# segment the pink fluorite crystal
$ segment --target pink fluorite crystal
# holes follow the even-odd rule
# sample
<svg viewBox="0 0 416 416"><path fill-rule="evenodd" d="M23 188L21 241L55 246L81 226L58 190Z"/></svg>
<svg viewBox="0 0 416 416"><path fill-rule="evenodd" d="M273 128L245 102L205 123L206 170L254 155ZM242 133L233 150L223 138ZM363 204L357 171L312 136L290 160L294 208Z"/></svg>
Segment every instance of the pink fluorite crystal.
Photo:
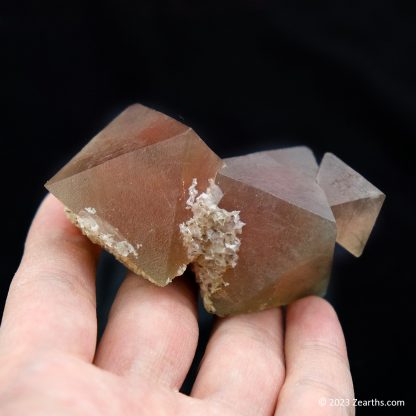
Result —
<svg viewBox="0 0 416 416"><path fill-rule="evenodd" d="M222 162L195 133L192 129L165 115L140 105L135 105L128 108L94 138L60 171L46 185L47 189L63 202L70 211L70 218L95 242L99 243L132 270L161 286L168 284L174 277L183 273L189 261L179 230L179 224L190 216L185 204L193 178L197 178L201 186L207 188L209 178L214 178Z"/></svg>
<svg viewBox="0 0 416 416"><path fill-rule="evenodd" d="M378 189L363 177L334 155L330 153L326 153L321 163L317 179L319 184L325 192L330 205L336 220L337 228L337 242L351 253L357 257L361 255L369 237L384 201L385 195Z"/></svg>
<svg viewBox="0 0 416 416"><path fill-rule="evenodd" d="M305 151L304 147L288 150L257 153L225 160L226 166L219 172L216 182L225 194L219 205L228 210L240 210L241 220L246 224L242 233L237 267L228 269L222 277L226 285L213 293L203 293L205 304L219 315L225 315L258 310L286 304L300 297L310 294L324 294L330 274L336 231L335 221L322 190L316 183L313 177L277 161L281 157L295 158Z"/></svg>

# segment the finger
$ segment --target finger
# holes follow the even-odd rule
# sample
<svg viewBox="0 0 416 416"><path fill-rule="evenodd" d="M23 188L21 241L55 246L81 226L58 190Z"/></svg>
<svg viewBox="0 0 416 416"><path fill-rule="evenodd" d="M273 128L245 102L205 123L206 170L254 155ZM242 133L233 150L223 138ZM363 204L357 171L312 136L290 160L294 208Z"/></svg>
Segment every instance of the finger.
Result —
<svg viewBox="0 0 416 416"><path fill-rule="evenodd" d="M162 289L135 275L128 274L117 295L111 310L109 320L101 341L98 347L95 363L105 369L128 378L133 381L144 379L151 383L155 382L176 389L180 388L190 367L196 349L198 336L198 328L196 308L196 296L184 276Z"/></svg>
<svg viewBox="0 0 416 416"><path fill-rule="evenodd" d="M266 311L227 318L220 320L209 342L196 380L192 392L192 396L209 401L220 402L228 407L237 414L261 416L272 414L274 409L278 392L284 378L283 343L282 314L279 308Z"/></svg>
<svg viewBox="0 0 416 416"><path fill-rule="evenodd" d="M349 367L345 342L342 330L336 314L330 304L323 299L316 297L310 297L299 300L287 308L285 349L287 377L280 393L276 412L277 416L293 415L304 416L350 414L354 414L352 405L353 395L353 387ZM331 406L331 403L337 403L341 406ZM330 401L337 398L337 402Z"/></svg>
<svg viewBox="0 0 416 416"><path fill-rule="evenodd" d="M12 350L34 350L57 349L75 354L86 359L92 360L95 348L96 338L95 281L95 267L98 250L66 218L63 205L49 194L40 206L29 231L22 261L11 284L5 308L0 334L0 352Z"/></svg>

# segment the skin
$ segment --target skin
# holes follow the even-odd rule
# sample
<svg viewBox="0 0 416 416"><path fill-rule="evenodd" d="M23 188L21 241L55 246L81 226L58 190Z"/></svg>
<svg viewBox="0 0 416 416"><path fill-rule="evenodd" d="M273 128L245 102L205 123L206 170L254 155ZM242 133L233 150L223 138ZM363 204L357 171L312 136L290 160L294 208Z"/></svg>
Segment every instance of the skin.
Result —
<svg viewBox="0 0 416 416"><path fill-rule="evenodd" d="M0 414L6 416L24 415L169 415L242 415L246 416L283 415L354 415L354 406L320 406L319 398L353 399L353 388L343 333L335 311L325 300L315 297L304 298L288 306L284 314L278 309L217 320L190 397L178 392L190 366L197 346L198 331L195 293L184 279L178 279L166 288L159 288L136 276L128 274L118 293L111 312L108 324L100 344L96 345L95 268L99 249L90 243L65 217L62 204L50 195L44 201L34 219L27 238L23 259L11 285L0 331Z"/></svg>

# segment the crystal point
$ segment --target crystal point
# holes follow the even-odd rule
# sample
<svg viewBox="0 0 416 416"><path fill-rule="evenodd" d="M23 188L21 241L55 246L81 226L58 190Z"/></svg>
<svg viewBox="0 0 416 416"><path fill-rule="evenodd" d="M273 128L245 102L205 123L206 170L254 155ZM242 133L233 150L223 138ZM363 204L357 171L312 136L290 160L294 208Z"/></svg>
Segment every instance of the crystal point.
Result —
<svg viewBox="0 0 416 416"><path fill-rule="evenodd" d="M99 244L112 253L131 270L162 286L168 283L176 276L182 274L189 261L179 231L179 224L187 219L190 215L186 208L187 189L196 177L202 189L207 187L209 179L214 178L222 162L195 133L192 129L169 117L141 105L135 105L128 108L97 135L62 169L46 185L47 189L63 202L69 211L69 217L91 240Z"/></svg>
<svg viewBox="0 0 416 416"><path fill-rule="evenodd" d="M326 153L323 158L318 172L317 181L324 191L336 220L337 230L337 242L351 253L357 257L361 255L367 242L384 201L385 197L384 193L378 189L362 176L334 155L330 153Z"/></svg>
<svg viewBox="0 0 416 416"><path fill-rule="evenodd" d="M298 172L314 178L316 177L319 167L316 161L316 159L311 149L305 146L295 146L297 147L292 147L265 151L260 153L268 155L276 161L290 168L298 170Z"/></svg>

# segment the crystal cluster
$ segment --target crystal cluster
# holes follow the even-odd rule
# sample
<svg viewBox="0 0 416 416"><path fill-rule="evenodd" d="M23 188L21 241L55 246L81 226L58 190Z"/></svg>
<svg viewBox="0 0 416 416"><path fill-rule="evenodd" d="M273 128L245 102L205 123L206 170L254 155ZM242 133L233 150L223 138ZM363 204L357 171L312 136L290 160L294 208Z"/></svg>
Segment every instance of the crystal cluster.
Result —
<svg viewBox="0 0 416 416"><path fill-rule="evenodd" d="M305 147L272 150L221 160L189 127L159 112L137 104L128 108L94 138L46 184L47 189L64 203L69 218L84 234L110 252L131 270L158 285L165 286L178 276L191 264L199 284L206 309L221 316L259 310L287 304L298 298L311 294L324 295L329 280L335 240L357 257L361 254L383 203L385 195L332 154L326 154L319 168L312 151Z"/></svg>

